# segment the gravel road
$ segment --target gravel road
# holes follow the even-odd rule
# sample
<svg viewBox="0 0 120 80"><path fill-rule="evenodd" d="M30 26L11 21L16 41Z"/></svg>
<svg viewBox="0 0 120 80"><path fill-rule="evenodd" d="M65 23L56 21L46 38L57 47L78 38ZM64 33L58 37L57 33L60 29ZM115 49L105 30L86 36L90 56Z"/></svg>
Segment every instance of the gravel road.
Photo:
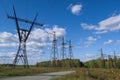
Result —
<svg viewBox="0 0 120 80"><path fill-rule="evenodd" d="M75 71L62 71L64 72L60 72L46 73L38 75L30 76L24 76L18 77L8 78L0 79L1 80L49 80L53 78L61 76L67 74L74 72Z"/></svg>

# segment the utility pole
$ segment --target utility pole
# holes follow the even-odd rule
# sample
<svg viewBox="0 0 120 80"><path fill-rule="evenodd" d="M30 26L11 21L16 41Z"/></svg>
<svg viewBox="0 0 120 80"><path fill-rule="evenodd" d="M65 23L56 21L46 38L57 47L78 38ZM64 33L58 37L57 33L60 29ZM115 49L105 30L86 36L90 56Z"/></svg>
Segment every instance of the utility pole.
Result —
<svg viewBox="0 0 120 80"><path fill-rule="evenodd" d="M17 17L16 12L14 7L13 5L14 16L9 16L7 13L7 17L10 19L11 19L15 20L16 26L17 31L19 39L19 45L17 53L13 62L13 66L15 67L19 61L20 59L23 63L25 68L26 67L29 67L27 55L26 46L26 42L29 36L34 25L38 25L43 26L43 24L38 24L40 23L35 22L37 18L37 15L35 16L33 21L31 21L23 19ZM20 28L19 25L19 21L24 22L31 24L28 30Z"/></svg>
<svg viewBox="0 0 120 80"><path fill-rule="evenodd" d="M54 30L53 35L52 48L51 58L52 60L52 66L54 66L54 68L57 64L57 56L58 56L57 43L56 34Z"/></svg>

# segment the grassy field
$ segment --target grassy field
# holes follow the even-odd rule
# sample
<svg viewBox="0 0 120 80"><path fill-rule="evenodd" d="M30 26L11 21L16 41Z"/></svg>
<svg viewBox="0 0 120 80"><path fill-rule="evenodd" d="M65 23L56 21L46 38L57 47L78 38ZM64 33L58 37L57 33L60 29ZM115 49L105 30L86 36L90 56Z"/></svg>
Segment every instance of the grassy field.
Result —
<svg viewBox="0 0 120 80"><path fill-rule="evenodd" d="M120 70L116 69L108 69L94 68L89 69L85 68L79 68L81 69L77 69L75 73L70 74L57 78L51 80L120 80Z"/></svg>
<svg viewBox="0 0 120 80"><path fill-rule="evenodd" d="M32 75L44 73L55 72L60 71L75 70L76 70L75 72L61 77L53 79L51 80L120 80L120 69L111 69L95 68L75 68L77 69L73 68L75 69L71 68L73 69L67 68L56 68L52 67L54 68L50 67L32 67L28 68L18 67L14 68L10 67L0 67L0 78L10 77L17 76L23 76Z"/></svg>
<svg viewBox="0 0 120 80"><path fill-rule="evenodd" d="M52 68L48 67L50 68L44 67L32 67L28 68L18 67L14 68L10 67L0 67L0 78L8 77L19 76L23 76L32 75L44 73L53 72L61 71L70 70L70 68L54 68L50 67Z"/></svg>

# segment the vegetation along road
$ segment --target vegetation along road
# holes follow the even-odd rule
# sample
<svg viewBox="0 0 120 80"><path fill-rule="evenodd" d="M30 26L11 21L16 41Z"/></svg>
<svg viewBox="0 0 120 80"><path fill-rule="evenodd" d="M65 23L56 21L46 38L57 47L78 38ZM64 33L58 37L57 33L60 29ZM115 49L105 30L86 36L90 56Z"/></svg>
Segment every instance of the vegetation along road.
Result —
<svg viewBox="0 0 120 80"><path fill-rule="evenodd" d="M50 73L39 74L41 75L28 76L16 77L8 78L0 79L1 80L49 80L53 78L57 77L68 74L73 72L75 71L64 71L60 72L56 72Z"/></svg>

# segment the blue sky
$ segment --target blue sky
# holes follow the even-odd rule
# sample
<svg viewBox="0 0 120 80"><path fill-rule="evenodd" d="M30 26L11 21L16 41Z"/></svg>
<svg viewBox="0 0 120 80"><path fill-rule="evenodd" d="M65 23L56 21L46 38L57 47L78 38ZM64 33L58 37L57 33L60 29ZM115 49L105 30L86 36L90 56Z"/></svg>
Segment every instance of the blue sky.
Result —
<svg viewBox="0 0 120 80"><path fill-rule="evenodd" d="M37 22L45 24L45 25L42 29L38 26L34 26L34 28L32 32L28 41L28 57L30 58L29 62L32 64L37 63L35 62L46 60L50 60L50 41L51 39L47 33L48 32L56 31L57 37L65 36L66 41L67 40L72 40L74 58L78 58L82 61L86 61L90 59L92 59L96 57L99 57L100 53L100 48L103 48L104 53L107 54L113 54L114 49L118 55L120 51L120 35L119 37L120 31L120 0L0 0L0 27L1 25L0 32L0 56L3 57L7 55L13 58L15 53L17 52L18 41L17 36L15 22L12 20L6 18L6 14L9 13L7 14L13 15L13 11L12 8L14 4L17 14L18 17L26 19L33 20L34 17L37 12L38 14ZM24 23L20 23L21 27L27 29L29 25ZM58 49L60 46L61 41L59 38L58 41ZM9 63L13 62L11 61L13 60L9 60ZM61 52L59 48L59 50L59 55ZM0 62L3 63L3 60ZM8 60L6 60L6 64L7 62ZM31 60L33 59L34 61Z"/></svg>

